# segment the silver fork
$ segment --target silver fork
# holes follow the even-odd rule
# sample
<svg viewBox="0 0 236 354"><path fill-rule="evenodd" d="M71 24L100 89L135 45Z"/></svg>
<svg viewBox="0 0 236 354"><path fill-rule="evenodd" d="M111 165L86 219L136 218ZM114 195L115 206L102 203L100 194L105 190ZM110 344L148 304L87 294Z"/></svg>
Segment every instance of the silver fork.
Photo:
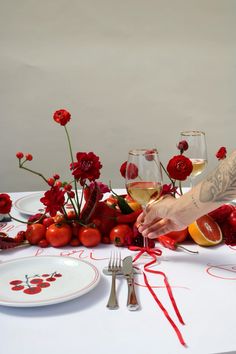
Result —
<svg viewBox="0 0 236 354"><path fill-rule="evenodd" d="M121 257L121 253L119 252L120 253L115 252L114 255L111 251L111 255L109 261L108 267L108 271L111 272L112 276L112 281L110 294L107 306L110 309L116 309L119 307L118 304L116 290L116 276L117 272L121 271L122 263Z"/></svg>

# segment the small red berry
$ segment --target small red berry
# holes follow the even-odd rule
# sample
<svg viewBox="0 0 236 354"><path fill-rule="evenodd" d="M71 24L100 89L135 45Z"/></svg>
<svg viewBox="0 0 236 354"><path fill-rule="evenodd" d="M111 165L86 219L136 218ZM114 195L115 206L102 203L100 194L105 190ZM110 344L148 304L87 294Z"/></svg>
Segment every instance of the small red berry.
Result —
<svg viewBox="0 0 236 354"><path fill-rule="evenodd" d="M62 182L60 181L56 181L55 183L55 187L56 186L60 188L62 186Z"/></svg>
<svg viewBox="0 0 236 354"><path fill-rule="evenodd" d="M31 161L32 161L33 157L31 154L26 154L25 156L26 160Z"/></svg>
<svg viewBox="0 0 236 354"><path fill-rule="evenodd" d="M67 191L71 191L72 187L72 185L71 184L67 184L64 186L64 190Z"/></svg>
<svg viewBox="0 0 236 354"><path fill-rule="evenodd" d="M17 151L16 156L18 159L22 159L24 156L25 155L21 152L18 152Z"/></svg>
<svg viewBox="0 0 236 354"><path fill-rule="evenodd" d="M76 247L80 245L81 245L81 243L79 239L77 238L72 238L70 242L70 246Z"/></svg>
<svg viewBox="0 0 236 354"><path fill-rule="evenodd" d="M69 193L68 191L68 195L70 198L74 198L75 196L75 195L74 191L70 191Z"/></svg>
<svg viewBox="0 0 236 354"><path fill-rule="evenodd" d="M49 245L48 241L46 239L42 239L38 242L38 246L42 248L47 248Z"/></svg>
<svg viewBox="0 0 236 354"><path fill-rule="evenodd" d="M56 181L57 180L61 178L60 177L58 174L54 174L53 177Z"/></svg>
<svg viewBox="0 0 236 354"><path fill-rule="evenodd" d="M52 186L50 187L54 186L55 180L54 178L48 178L47 182L49 186Z"/></svg>
<svg viewBox="0 0 236 354"><path fill-rule="evenodd" d="M26 238L25 236L26 232L24 231L19 231L16 236L15 239L16 242L20 243L24 242Z"/></svg>

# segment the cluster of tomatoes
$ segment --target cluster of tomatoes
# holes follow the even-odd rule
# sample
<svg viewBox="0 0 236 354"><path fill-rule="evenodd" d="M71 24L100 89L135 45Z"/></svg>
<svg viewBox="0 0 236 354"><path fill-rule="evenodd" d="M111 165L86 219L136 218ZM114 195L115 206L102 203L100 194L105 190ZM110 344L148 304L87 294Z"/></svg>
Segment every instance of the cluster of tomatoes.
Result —
<svg viewBox="0 0 236 354"><path fill-rule="evenodd" d="M229 245L236 245L236 206L235 206L231 204L225 204L208 214L217 222L221 229L223 234L224 240L225 243Z"/></svg>
<svg viewBox="0 0 236 354"><path fill-rule="evenodd" d="M66 218L60 214L53 217L47 217L39 214L35 215L28 220L29 223L25 231L20 231L14 239L19 243L27 241L32 245L43 247L53 246L51 247L77 246L94 247L101 243L112 243L117 246L141 245L143 238L139 233L135 223L138 216L141 212L141 206L129 199L127 201L132 210L129 214L122 214L118 207L116 198L111 197L104 201L98 202L93 216L87 225L82 225L81 222L76 220L74 211L69 211Z"/></svg>

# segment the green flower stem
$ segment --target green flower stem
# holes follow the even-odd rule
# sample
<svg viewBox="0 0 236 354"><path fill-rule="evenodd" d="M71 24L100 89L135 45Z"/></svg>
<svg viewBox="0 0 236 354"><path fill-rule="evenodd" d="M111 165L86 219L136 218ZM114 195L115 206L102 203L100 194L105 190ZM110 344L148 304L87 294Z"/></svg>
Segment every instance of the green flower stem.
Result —
<svg viewBox="0 0 236 354"><path fill-rule="evenodd" d="M167 171L161 161L160 163L161 167L164 171L170 180L173 185L174 185L175 181L173 180L172 180Z"/></svg>
<svg viewBox="0 0 236 354"><path fill-rule="evenodd" d="M64 206L62 206L62 210L64 215L65 215L66 219L68 219L68 215Z"/></svg>
<svg viewBox="0 0 236 354"><path fill-rule="evenodd" d="M67 128L66 129L66 125L64 126L68 142L70 154L72 164L72 166L74 162L73 158L73 155L71 143ZM78 208L79 214L80 212L80 207L79 203L78 192L77 185L75 177L74 178L74 184L75 190L76 200Z"/></svg>
<svg viewBox="0 0 236 354"><path fill-rule="evenodd" d="M181 181L179 181L179 184L180 194L183 195L182 186Z"/></svg>
<svg viewBox="0 0 236 354"><path fill-rule="evenodd" d="M28 168L24 166L23 165L23 164L25 161L24 162L19 164L19 167L30 172L39 176L48 184L47 180L42 174L38 172Z"/></svg>
<svg viewBox="0 0 236 354"><path fill-rule="evenodd" d="M68 200L70 200L70 202L72 205L74 210L77 217L79 217L80 212L80 208L79 211L77 210L74 204L73 199L68 196ZM80 207L79 204L78 207Z"/></svg>
<svg viewBox="0 0 236 354"><path fill-rule="evenodd" d="M8 212L9 217L14 220L19 222L22 223L29 225L39 223L43 218L46 214L45 212L38 220L37 220L33 222L24 221L14 217L9 213Z"/></svg>

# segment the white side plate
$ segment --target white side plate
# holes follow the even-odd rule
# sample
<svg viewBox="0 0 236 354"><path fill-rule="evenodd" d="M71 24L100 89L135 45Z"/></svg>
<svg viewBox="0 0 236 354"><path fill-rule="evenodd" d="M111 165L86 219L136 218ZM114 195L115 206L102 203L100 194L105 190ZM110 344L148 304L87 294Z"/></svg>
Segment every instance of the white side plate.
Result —
<svg viewBox="0 0 236 354"><path fill-rule="evenodd" d="M100 274L97 268L92 264L88 262L69 257L57 256L34 256L7 261L0 264L0 305L16 307L30 307L50 305L67 301L74 299L91 291L98 283L100 279Z"/></svg>

